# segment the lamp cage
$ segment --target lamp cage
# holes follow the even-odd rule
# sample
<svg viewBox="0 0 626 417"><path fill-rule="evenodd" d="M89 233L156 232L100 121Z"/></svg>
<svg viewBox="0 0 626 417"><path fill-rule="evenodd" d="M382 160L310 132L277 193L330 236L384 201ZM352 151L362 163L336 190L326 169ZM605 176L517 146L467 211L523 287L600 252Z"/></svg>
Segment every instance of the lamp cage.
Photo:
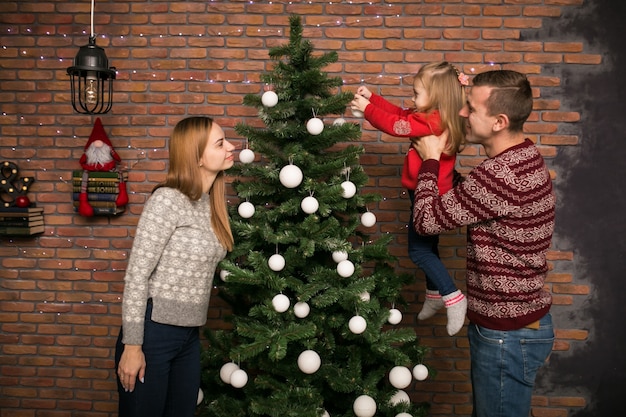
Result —
<svg viewBox="0 0 626 417"><path fill-rule="evenodd" d="M115 67L108 67L108 60L103 48L96 45L96 38L92 35L89 39L89 43L81 47L74 59L74 65L68 68L67 72L70 77L71 85L71 100L74 110L79 113L86 114L98 114L107 113L112 108L112 97L113 95L112 82L116 75Z"/></svg>

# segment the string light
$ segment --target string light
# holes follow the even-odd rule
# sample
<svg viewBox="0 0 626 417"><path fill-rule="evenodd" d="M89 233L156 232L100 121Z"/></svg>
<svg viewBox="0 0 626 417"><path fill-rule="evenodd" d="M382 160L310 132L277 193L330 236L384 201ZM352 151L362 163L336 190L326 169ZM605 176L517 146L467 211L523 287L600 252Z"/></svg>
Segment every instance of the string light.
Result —
<svg viewBox="0 0 626 417"><path fill-rule="evenodd" d="M370 77L346 76L342 77L343 87L351 87L376 81L386 78L390 80L397 80L399 85L404 85L406 78L412 79L415 73L399 74L392 74L385 75L379 74ZM384 18L401 18L400 13L392 16L382 16L378 14L369 18L359 18L351 22L341 19L333 18L323 22L319 22L310 27L318 28L327 27L362 27L368 23L377 21ZM127 170L132 170L134 166L149 159L148 151L128 145L127 149L137 151L135 158L125 159ZM234 28L230 30L208 31L208 35L212 36L227 37L233 35L240 35L245 32L240 28ZM283 38L284 30L280 28L257 28L256 34L271 35ZM62 36L63 38L87 35L87 30L82 30L76 33L65 33L61 34L46 32L45 36ZM207 34L186 35L181 32L176 35L158 35L159 38L177 37L182 38L206 38ZM194 83L216 83L217 81L211 78L201 79L192 75L186 81ZM252 86L259 84L259 91L263 91L263 83L246 78L235 82ZM299 2L293 1L272 1L268 4L312 4L311 0ZM118 36L118 40L132 41L133 36L127 34ZM20 30L10 27L5 30L7 34L12 35ZM353 1L331 1L330 5L346 3L352 5ZM406 190L399 192L398 196L392 198L407 198ZM219 3L219 0L210 0L208 5L209 13L213 7L210 3ZM0 117L12 117L17 116L3 111ZM68 184L72 182L70 173L70 179L59 178L63 183ZM20 55L28 56L28 49L21 49ZM495 62L489 62L485 64L493 67L500 64ZM399 226L398 231L406 230L407 224ZM28 34L33 33L33 29L28 27L24 29ZM25 117L20 114L19 119L20 123L24 123ZM9 243L21 242L21 240L8 239ZM147 37L143 32L135 36L142 38ZM235 81L229 79L221 82L229 84ZM8 45L0 45L3 50L8 50ZM41 55L38 60L51 59ZM138 70L132 70L129 74L138 74ZM101 35L101 39L114 38ZM60 62L64 62L63 58L55 58ZM17 152L16 147L10 147L12 151ZM399 6L389 3L387 7ZM156 73L152 72L152 78L156 78ZM254 1L250 0L248 4L254 5ZM153 153L160 152L156 149L152 149ZM472 68L468 71L472 73L476 70ZM33 162L27 158L27 163ZM128 190L132 194L138 193ZM63 133L59 129L57 133ZM47 171L44 167L41 171ZM372 1L367 4L372 5ZM53 235L53 231L48 234ZM174 76L169 78L173 80Z"/></svg>

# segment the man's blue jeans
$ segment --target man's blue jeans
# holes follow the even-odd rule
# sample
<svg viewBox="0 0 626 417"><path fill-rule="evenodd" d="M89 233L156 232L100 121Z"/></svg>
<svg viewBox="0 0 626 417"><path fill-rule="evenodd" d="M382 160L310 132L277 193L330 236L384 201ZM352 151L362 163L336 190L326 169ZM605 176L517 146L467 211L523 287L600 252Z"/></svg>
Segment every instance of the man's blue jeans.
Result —
<svg viewBox="0 0 626 417"><path fill-rule="evenodd" d="M528 417L530 413L532 393L538 369L545 363L552 349L554 338L551 314L547 313L540 321L539 329L524 328L512 331L501 331L488 329L471 323L468 328L471 362L471 377L473 393L473 417Z"/></svg>
<svg viewBox="0 0 626 417"><path fill-rule="evenodd" d="M181 327L157 323L150 320L153 305L149 302L146 313L143 350L146 360L145 383L137 381L134 392L125 392L118 379L119 407L119 417L191 417L195 414L200 382L200 354L199 327ZM123 349L121 329L116 348L116 370Z"/></svg>

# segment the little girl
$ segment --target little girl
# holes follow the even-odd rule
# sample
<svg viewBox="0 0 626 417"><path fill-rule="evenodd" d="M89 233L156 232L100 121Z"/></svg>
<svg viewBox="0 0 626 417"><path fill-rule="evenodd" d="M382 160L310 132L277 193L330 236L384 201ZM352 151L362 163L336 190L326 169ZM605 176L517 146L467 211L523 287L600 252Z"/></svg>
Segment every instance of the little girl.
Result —
<svg viewBox="0 0 626 417"><path fill-rule="evenodd" d="M456 153L460 150L464 136L464 123L458 112L465 105L464 86L468 84L468 76L459 73L454 66L446 62L438 62L423 66L416 75L413 84L413 101L417 109L404 109L390 103L363 86L359 87L354 99L351 103L351 109L363 112L365 118L372 126L392 136L416 139L430 134L439 135L445 130L449 130L449 141L446 151L441 155L438 183L439 193L443 194L452 188ZM445 306L447 310L447 333L452 336L463 327L467 306L467 300L460 290L458 290L439 257L438 248L439 236L421 236L415 232L411 215L408 234L408 250L411 260L425 272L427 286L425 302L417 318L422 320L432 317L437 311ZM406 154L402 175L402 185L408 189L412 209L418 173L422 162L416 150L411 146Z"/></svg>

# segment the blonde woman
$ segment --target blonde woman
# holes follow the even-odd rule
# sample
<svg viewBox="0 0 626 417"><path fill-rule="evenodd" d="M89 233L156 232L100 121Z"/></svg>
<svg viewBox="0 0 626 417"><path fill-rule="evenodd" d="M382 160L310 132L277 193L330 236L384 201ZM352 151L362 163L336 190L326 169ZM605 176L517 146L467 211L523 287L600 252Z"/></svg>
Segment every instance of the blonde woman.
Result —
<svg viewBox="0 0 626 417"><path fill-rule="evenodd" d="M147 202L140 217L125 277L122 310L122 326L116 348L119 400L119 417L193 417L200 383L200 352L199 329L206 321L212 283L217 264L233 246L233 239L226 207L224 171L233 165L233 145L227 141L222 128L208 117L190 117L180 121L174 128L169 144L169 169L164 183L157 185Z"/></svg>

